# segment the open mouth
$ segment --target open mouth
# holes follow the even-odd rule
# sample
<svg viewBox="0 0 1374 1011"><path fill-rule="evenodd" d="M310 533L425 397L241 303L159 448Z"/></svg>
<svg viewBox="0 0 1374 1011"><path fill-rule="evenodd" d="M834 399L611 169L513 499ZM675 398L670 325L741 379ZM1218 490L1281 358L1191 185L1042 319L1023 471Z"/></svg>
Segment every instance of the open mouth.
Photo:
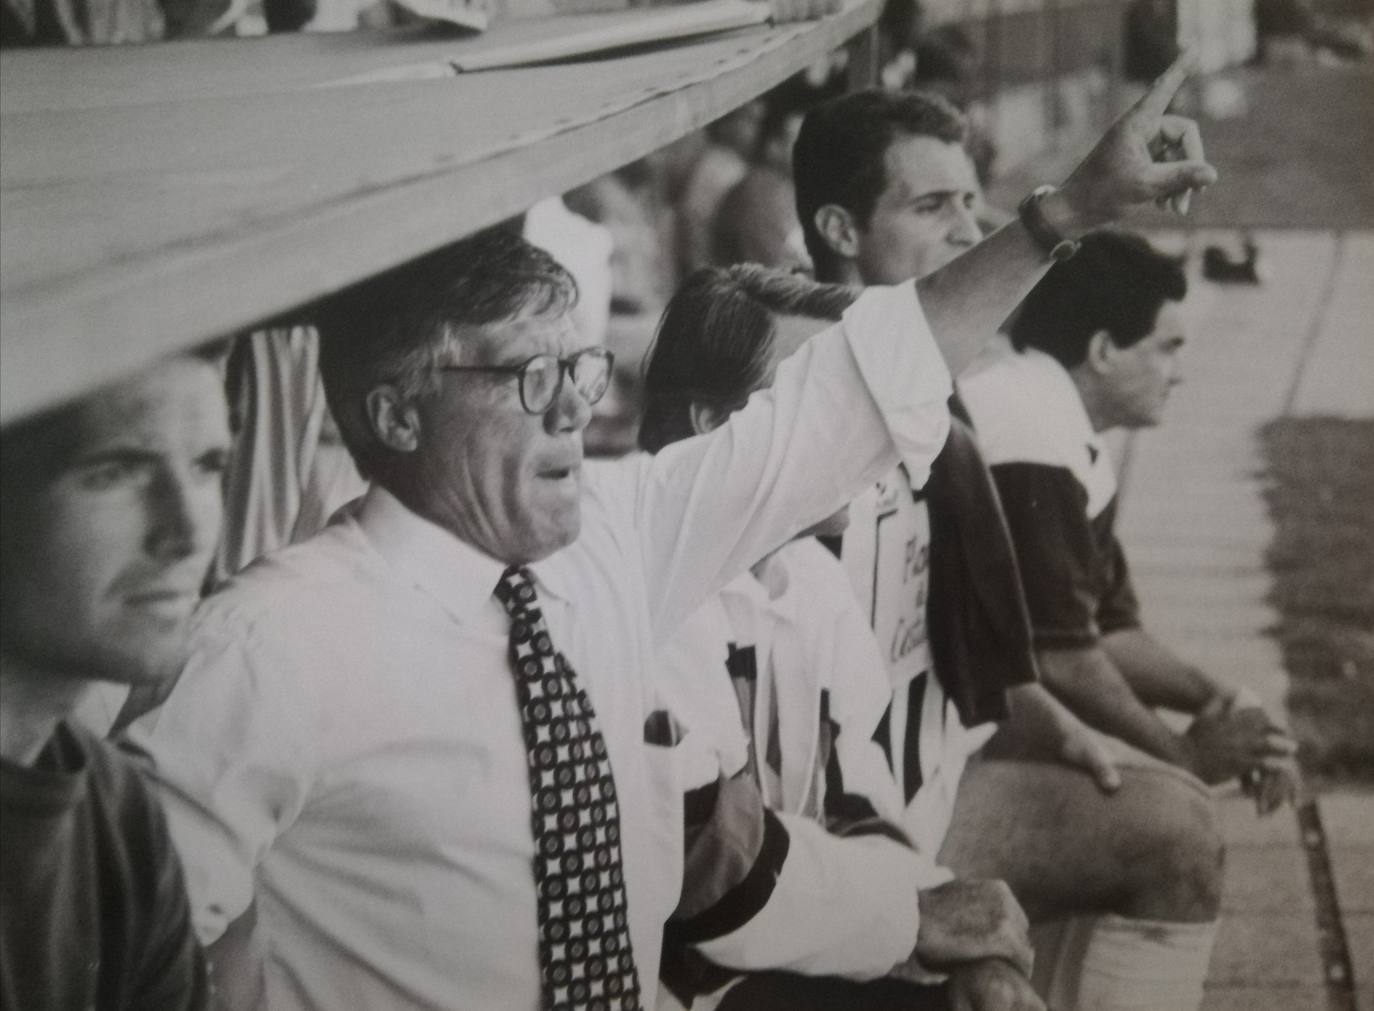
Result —
<svg viewBox="0 0 1374 1011"><path fill-rule="evenodd" d="M125 599L127 605L146 612L177 617L184 616L194 609L199 597L199 593L177 590L158 590L141 592L129 595Z"/></svg>
<svg viewBox="0 0 1374 1011"><path fill-rule="evenodd" d="M578 466L548 468L538 472L538 477L551 485L551 489L561 494L573 494L580 488L578 479L580 470Z"/></svg>

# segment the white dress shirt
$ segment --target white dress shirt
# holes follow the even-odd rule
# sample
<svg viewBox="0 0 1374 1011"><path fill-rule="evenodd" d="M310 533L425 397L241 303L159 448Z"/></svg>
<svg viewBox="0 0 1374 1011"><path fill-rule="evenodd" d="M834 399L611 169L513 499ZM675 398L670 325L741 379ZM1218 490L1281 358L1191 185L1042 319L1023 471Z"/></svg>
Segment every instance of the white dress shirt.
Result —
<svg viewBox="0 0 1374 1011"><path fill-rule="evenodd" d="M472 549L374 487L354 511L312 539L259 561L206 601L196 619L190 661L164 710L136 734L157 759L172 833L183 859L198 931L208 943L256 897L266 956L267 1005L278 1009L536 1008L540 998L527 765L507 649L507 620L492 593L504 564ZM659 645L710 594L803 528L823 518L901 459L922 476L947 435L948 377L910 284L863 294L839 324L810 341L780 367L775 384L711 434L675 444L657 455L585 467L582 533L574 544L531 567L555 645L565 654L595 707L618 787L631 934L647 1007L653 1007L662 924L676 903L682 878L681 790L673 750L645 745L644 721L658 706L656 659Z"/></svg>

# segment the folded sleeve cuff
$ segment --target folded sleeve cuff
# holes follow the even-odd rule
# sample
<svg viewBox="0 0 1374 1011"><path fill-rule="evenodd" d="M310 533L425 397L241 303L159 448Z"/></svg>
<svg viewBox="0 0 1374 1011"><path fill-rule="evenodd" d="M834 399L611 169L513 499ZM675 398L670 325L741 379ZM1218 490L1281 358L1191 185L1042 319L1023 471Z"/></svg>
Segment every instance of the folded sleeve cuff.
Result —
<svg viewBox="0 0 1374 1011"><path fill-rule="evenodd" d="M702 954L719 965L742 970L782 970L811 975L833 975L856 979L878 978L912 955L919 929L918 890L949 879L949 874L909 848L882 836L837 838L809 819L781 814L791 843L767 904L738 929L698 946Z"/></svg>

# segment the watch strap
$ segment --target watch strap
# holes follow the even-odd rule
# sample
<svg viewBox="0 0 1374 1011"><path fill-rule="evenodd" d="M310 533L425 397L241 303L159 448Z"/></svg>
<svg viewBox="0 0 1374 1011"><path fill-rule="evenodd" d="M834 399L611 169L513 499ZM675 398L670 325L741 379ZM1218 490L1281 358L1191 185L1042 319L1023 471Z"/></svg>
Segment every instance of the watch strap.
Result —
<svg viewBox="0 0 1374 1011"><path fill-rule="evenodd" d="M1070 258L1077 253L1080 243L1061 234L1046 218L1040 205L1041 199L1057 191L1055 186L1043 185L1034 190L1022 200L1018 207L1018 216L1035 243L1053 260L1061 262Z"/></svg>

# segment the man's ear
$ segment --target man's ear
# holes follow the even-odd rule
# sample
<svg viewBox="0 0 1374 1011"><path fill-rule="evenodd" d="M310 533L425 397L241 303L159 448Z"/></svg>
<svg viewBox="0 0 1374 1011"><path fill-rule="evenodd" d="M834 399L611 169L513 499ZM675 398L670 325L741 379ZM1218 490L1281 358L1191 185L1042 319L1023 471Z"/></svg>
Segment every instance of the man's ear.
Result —
<svg viewBox="0 0 1374 1011"><path fill-rule="evenodd" d="M689 416L694 434L700 435L712 431L725 422L731 412L727 409L693 400L689 407Z"/></svg>
<svg viewBox="0 0 1374 1011"><path fill-rule="evenodd" d="M858 255L859 231L853 216L847 209L835 204L826 204L815 210L814 223L817 231L831 252L838 256L851 259Z"/></svg>
<svg viewBox="0 0 1374 1011"><path fill-rule="evenodd" d="M1087 347L1085 363L1092 372L1100 374L1111 370L1115 362L1116 353L1119 349L1106 329L1099 329L1090 337Z"/></svg>
<svg viewBox="0 0 1374 1011"><path fill-rule="evenodd" d="M365 403L368 422L375 436L388 448L401 452L413 452L418 448L421 428L419 413L412 401L404 398L394 386L384 385L372 389L367 395Z"/></svg>

